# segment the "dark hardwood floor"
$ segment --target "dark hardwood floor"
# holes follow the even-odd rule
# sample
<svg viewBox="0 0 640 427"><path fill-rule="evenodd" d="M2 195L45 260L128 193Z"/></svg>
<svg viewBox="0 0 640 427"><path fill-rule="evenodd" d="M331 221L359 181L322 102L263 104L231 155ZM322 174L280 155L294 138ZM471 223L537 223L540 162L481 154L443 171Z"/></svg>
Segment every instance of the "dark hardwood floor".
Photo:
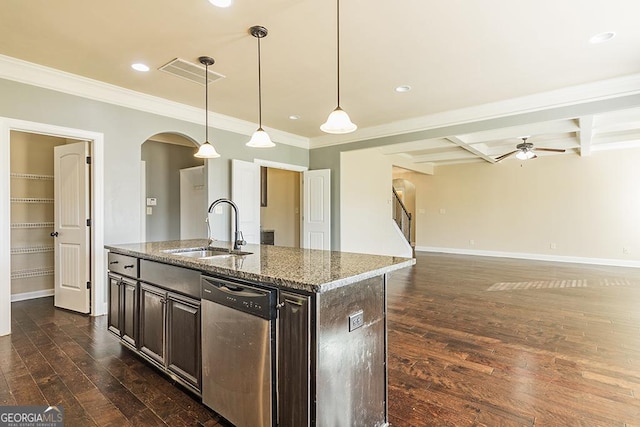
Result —
<svg viewBox="0 0 640 427"><path fill-rule="evenodd" d="M389 289L389 405L390 421L393 426L639 426L640 422L640 269L421 253L415 268L392 273Z"/></svg>
<svg viewBox="0 0 640 427"><path fill-rule="evenodd" d="M391 426L640 426L640 270L636 269L489 258L419 253L416 267L392 273L389 285L389 412ZM12 335L0 338L0 405L28 404L33 405L58 404L65 407L66 426L226 425L194 398L127 350L106 329L106 317L92 318L54 309L51 297L12 304Z"/></svg>

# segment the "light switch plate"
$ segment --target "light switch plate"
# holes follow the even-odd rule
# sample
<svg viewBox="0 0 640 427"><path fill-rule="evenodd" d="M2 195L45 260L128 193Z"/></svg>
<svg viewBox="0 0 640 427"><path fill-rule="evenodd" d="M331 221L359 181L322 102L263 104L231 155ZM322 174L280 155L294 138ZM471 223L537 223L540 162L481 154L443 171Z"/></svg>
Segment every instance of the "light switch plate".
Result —
<svg viewBox="0 0 640 427"><path fill-rule="evenodd" d="M147 206L156 206L157 204L157 199L155 198L148 198L146 199L147 203Z"/></svg>
<svg viewBox="0 0 640 427"><path fill-rule="evenodd" d="M153 211L153 208L151 207L147 207L146 210L146 214L148 215L152 215Z"/></svg>

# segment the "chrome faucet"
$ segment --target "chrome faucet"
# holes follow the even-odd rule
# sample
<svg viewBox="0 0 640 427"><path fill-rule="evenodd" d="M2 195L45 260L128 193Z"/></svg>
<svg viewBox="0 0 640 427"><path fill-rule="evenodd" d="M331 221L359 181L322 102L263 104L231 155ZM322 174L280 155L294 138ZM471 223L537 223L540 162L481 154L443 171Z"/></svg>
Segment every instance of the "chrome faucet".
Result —
<svg viewBox="0 0 640 427"><path fill-rule="evenodd" d="M211 203L208 209L208 214L212 212L215 207L216 206L221 203L225 203L230 205L233 209L235 213L235 222L234 243L233 250L239 250L241 246L246 244L246 242L243 238L242 232L238 230L239 222L239 210L236 204L232 200L224 198L220 198ZM212 245L212 240L210 234L210 226L209 229L209 245ZM207 214L207 223L208 221L208 216Z"/></svg>

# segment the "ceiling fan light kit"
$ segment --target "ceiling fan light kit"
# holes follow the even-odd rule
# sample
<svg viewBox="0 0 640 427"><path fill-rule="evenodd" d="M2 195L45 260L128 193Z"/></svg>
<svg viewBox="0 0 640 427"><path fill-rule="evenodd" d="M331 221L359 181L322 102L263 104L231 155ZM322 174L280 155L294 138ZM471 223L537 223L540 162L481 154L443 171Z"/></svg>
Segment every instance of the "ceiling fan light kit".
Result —
<svg viewBox="0 0 640 427"><path fill-rule="evenodd" d="M208 84L209 80L208 73L208 67L214 64L214 59L210 57L206 56L200 56L199 60L205 67L205 142L202 144L194 155L194 157L207 159L216 158L220 157L220 154L216 151L214 146L208 142L208 116L209 115L208 108Z"/></svg>
<svg viewBox="0 0 640 427"><path fill-rule="evenodd" d="M542 151L563 153L567 150L563 149L543 148L535 148L534 144L527 142L528 137L523 137L522 140L523 142L516 145L516 150L513 151L500 156L495 159L497 163L498 162L514 154L517 159L522 160L527 160L537 158L535 151Z"/></svg>

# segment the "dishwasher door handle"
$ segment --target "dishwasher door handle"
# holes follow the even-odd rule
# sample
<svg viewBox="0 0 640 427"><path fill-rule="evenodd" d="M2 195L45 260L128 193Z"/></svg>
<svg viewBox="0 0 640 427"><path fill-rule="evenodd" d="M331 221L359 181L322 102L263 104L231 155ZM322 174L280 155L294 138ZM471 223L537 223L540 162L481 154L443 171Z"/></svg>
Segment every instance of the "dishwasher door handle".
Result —
<svg viewBox="0 0 640 427"><path fill-rule="evenodd" d="M267 293L253 290L254 289L237 286L230 286L225 284L223 285L219 285L217 286L220 291L230 294L236 295L240 295L250 297L254 296L259 297L263 296Z"/></svg>

